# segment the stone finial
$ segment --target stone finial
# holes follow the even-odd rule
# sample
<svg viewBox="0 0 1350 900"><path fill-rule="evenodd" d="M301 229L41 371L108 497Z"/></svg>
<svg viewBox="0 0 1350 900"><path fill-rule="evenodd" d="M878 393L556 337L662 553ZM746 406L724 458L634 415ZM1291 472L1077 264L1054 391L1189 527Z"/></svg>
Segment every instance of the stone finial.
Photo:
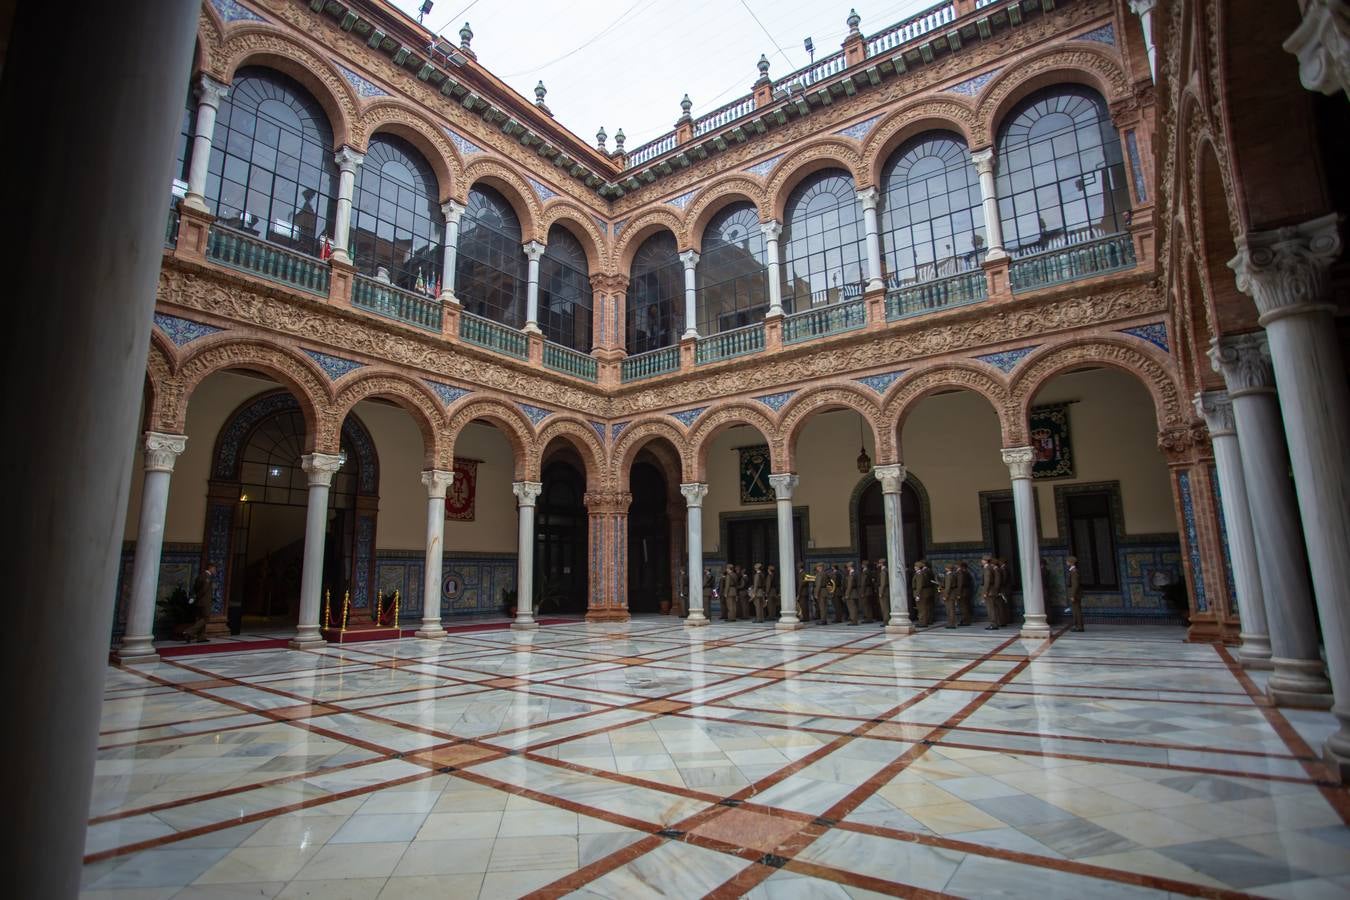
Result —
<svg viewBox="0 0 1350 900"><path fill-rule="evenodd" d="M757 66L759 73L759 81L765 81L769 80L769 72L770 64L766 54L761 54Z"/></svg>
<svg viewBox="0 0 1350 900"><path fill-rule="evenodd" d="M537 84L534 90L536 101L536 105L541 106L545 105L545 97L547 93L547 89L541 79Z"/></svg>
<svg viewBox="0 0 1350 900"><path fill-rule="evenodd" d="M855 9L851 9L849 15L845 21L849 29L849 37L860 36L859 28L861 19Z"/></svg>
<svg viewBox="0 0 1350 900"><path fill-rule="evenodd" d="M688 121L691 117L692 102L687 93L683 97L680 103L680 106L682 110L681 121Z"/></svg>
<svg viewBox="0 0 1350 900"><path fill-rule="evenodd" d="M603 152L607 152L606 144L608 136L603 126L596 132L597 150Z"/></svg>
<svg viewBox="0 0 1350 900"><path fill-rule="evenodd" d="M620 128L614 136L616 145L616 151L620 153L624 153L625 136L623 130Z"/></svg>
<svg viewBox="0 0 1350 900"><path fill-rule="evenodd" d="M469 50L473 36L473 32L467 20L459 32L461 40L461 48L465 50Z"/></svg>

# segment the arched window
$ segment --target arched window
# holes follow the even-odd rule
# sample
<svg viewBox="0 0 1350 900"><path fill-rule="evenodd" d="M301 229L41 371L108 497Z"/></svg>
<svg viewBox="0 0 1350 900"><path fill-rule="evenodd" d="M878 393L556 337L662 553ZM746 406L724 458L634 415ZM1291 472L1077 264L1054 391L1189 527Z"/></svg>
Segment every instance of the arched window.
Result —
<svg viewBox="0 0 1350 900"><path fill-rule="evenodd" d="M731 205L719 212L708 225L704 233L697 273L699 332L705 336L761 321L768 310L768 279L765 263L766 246L757 211L753 204L746 202Z"/></svg>
<svg viewBox="0 0 1350 900"><path fill-rule="evenodd" d="M539 324L546 339L584 353L590 353L592 329L592 291L586 254L579 240L563 226L554 224L549 231L546 249L540 260L538 306Z"/></svg>
<svg viewBox="0 0 1350 900"><path fill-rule="evenodd" d="M890 159L883 170L880 216L888 286L933 280L977 267L985 252L985 234L978 174L964 141L956 135L941 132L921 136L904 144Z"/></svg>
<svg viewBox="0 0 1350 900"><path fill-rule="evenodd" d="M213 138L205 197L208 206L225 224L304 253L318 256L321 237L329 234L335 214L337 186L332 129L320 105L298 83L280 73L258 68L245 68L237 73L226 98L221 101Z"/></svg>
<svg viewBox="0 0 1350 900"><path fill-rule="evenodd" d="M466 208L461 220L457 251L455 292L467 311L518 329L524 325L527 284L527 262L522 245L522 233L518 218L509 203L499 192L485 185L477 185L469 191Z"/></svg>
<svg viewBox="0 0 1350 900"><path fill-rule="evenodd" d="M783 300L787 311L802 311L812 307L861 297L865 283L863 275L866 256L866 237L862 209L852 177L840 170L826 170L810 177L797 186L787 201L782 241L784 255Z"/></svg>
<svg viewBox="0 0 1350 900"><path fill-rule="evenodd" d="M660 231L648 238L638 249L632 263L626 301L627 351L631 355L676 344L683 319L684 275L674 235L667 231Z"/></svg>
<svg viewBox="0 0 1350 900"><path fill-rule="evenodd" d="M997 185L1006 246L1013 252L1032 253L1123 231L1128 219L1129 201L1119 137L1099 94L1079 85L1058 85L1030 95L1011 111L999 133Z"/></svg>
<svg viewBox="0 0 1350 900"><path fill-rule="evenodd" d="M411 144L393 135L378 134L371 138L364 160L358 171L353 200L351 243L353 262L362 273L418 293L435 294L440 281L442 257L440 243L444 221L437 204L438 188L435 176L425 159Z"/></svg>

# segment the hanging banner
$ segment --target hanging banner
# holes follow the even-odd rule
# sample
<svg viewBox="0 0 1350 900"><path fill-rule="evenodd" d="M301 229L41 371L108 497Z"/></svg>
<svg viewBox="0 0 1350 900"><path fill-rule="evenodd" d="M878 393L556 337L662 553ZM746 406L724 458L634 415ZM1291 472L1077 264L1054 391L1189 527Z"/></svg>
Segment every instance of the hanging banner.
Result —
<svg viewBox="0 0 1350 900"><path fill-rule="evenodd" d="M1074 477L1074 471L1069 418L1069 403L1063 403L1032 407L1030 411L1030 441L1033 451L1033 478L1051 478Z"/></svg>
<svg viewBox="0 0 1350 900"><path fill-rule="evenodd" d="M755 503L770 503L775 501L776 496L769 481L771 466L769 450L766 444L738 447L739 461L740 500L742 504Z"/></svg>
<svg viewBox="0 0 1350 900"><path fill-rule="evenodd" d="M457 521L474 521L475 515L476 483L478 460L455 458L453 467L454 477L447 490L445 509L446 519Z"/></svg>

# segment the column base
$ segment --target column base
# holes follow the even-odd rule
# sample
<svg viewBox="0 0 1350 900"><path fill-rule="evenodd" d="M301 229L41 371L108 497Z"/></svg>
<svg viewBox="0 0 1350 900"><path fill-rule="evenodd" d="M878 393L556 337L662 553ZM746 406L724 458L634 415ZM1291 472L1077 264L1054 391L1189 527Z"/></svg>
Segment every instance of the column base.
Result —
<svg viewBox="0 0 1350 900"><path fill-rule="evenodd" d="M539 626L537 622L530 620L532 621L524 622L516 621L511 624L511 630L516 631L533 631L538 630Z"/></svg>
<svg viewBox="0 0 1350 900"><path fill-rule="evenodd" d="M1332 688L1324 673L1324 668L1320 660L1291 659L1272 657L1271 661L1274 671L1267 684L1267 695L1276 705L1320 709L1330 709L1333 703Z"/></svg>
<svg viewBox="0 0 1350 900"><path fill-rule="evenodd" d="M146 664L159 662L160 657L153 647L145 648L119 648L113 652L113 657L117 662L125 664Z"/></svg>
<svg viewBox="0 0 1350 900"><path fill-rule="evenodd" d="M804 628L804 624L795 615L790 618L785 617L781 618L775 623L775 630L779 632L791 632Z"/></svg>
<svg viewBox="0 0 1350 900"><path fill-rule="evenodd" d="M884 632L889 635L898 635L902 636L915 634L917 630L912 621L906 616L893 616L884 627Z"/></svg>
<svg viewBox="0 0 1350 900"><path fill-rule="evenodd" d="M879 278L872 278L868 280L865 289L865 293L871 293L885 290L885 284L883 280Z"/></svg>
<svg viewBox="0 0 1350 900"><path fill-rule="evenodd" d="M445 638L448 634L439 623L431 626L424 624L422 628L416 631L414 634L415 638L432 640Z"/></svg>
<svg viewBox="0 0 1350 900"><path fill-rule="evenodd" d="M288 648L299 650L306 650L319 648L327 645L327 641L320 637L312 638L300 638L298 636L288 642Z"/></svg>
<svg viewBox="0 0 1350 900"><path fill-rule="evenodd" d="M207 215L211 215L210 211L206 204L203 196L192 192L188 192L180 203L182 207Z"/></svg>
<svg viewBox="0 0 1350 900"><path fill-rule="evenodd" d="M1047 640L1050 636L1050 630L1044 614L1029 614L1024 616L1024 622L1020 634L1021 639L1038 640Z"/></svg>
<svg viewBox="0 0 1350 900"><path fill-rule="evenodd" d="M542 330L536 322L527 322L521 329L524 333L542 335Z"/></svg>
<svg viewBox="0 0 1350 900"><path fill-rule="evenodd" d="M691 611L685 619L683 624L687 627L701 627L708 626L710 622L700 609L699 611Z"/></svg>
<svg viewBox="0 0 1350 900"><path fill-rule="evenodd" d="M589 624L608 624L625 623L631 620L631 616L627 609L601 608L588 610L585 620Z"/></svg>
<svg viewBox="0 0 1350 900"><path fill-rule="evenodd" d="M1274 668L1271 660L1272 652L1268 635L1262 635L1241 633L1240 637L1241 643L1235 654L1243 668L1252 669L1268 670Z"/></svg>

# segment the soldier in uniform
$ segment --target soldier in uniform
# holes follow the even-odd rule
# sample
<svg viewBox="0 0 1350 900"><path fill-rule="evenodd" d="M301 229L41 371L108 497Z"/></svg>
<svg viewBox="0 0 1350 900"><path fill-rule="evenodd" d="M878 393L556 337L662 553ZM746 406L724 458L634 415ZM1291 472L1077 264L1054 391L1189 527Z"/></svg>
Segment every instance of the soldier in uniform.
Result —
<svg viewBox="0 0 1350 900"><path fill-rule="evenodd" d="M816 563L814 570L815 580L812 593L815 601L814 615L817 622L822 625L829 624L829 606L832 589L828 574L823 563Z"/></svg>
<svg viewBox="0 0 1350 900"><path fill-rule="evenodd" d="M879 624L884 626L889 618L890 604L889 576L885 558L878 560L876 571L878 609L880 614L879 619Z"/></svg>
<svg viewBox="0 0 1350 900"><path fill-rule="evenodd" d="M827 578L833 583L829 595L830 605L833 611L832 620L835 625L843 622L843 598L842 594L843 584L843 574L836 562L831 562Z"/></svg>
<svg viewBox="0 0 1350 900"><path fill-rule="evenodd" d="M766 585L769 619L775 621L781 617L781 597L776 566L768 565L766 572Z"/></svg>
<svg viewBox="0 0 1350 900"><path fill-rule="evenodd" d="M982 560L982 568L981 595L984 602L989 620L985 630L998 630L998 621L996 584L997 580L997 571L991 557L986 556Z"/></svg>
<svg viewBox="0 0 1350 900"><path fill-rule="evenodd" d="M766 577L761 563L755 562L751 578L750 598L753 606L753 622L762 623L765 617L765 611L767 600L767 593L765 581Z"/></svg>
<svg viewBox="0 0 1350 900"><path fill-rule="evenodd" d="M958 580L959 626L967 626L973 623L973 599L974 589L973 576L967 563L963 560L958 565Z"/></svg>
<svg viewBox="0 0 1350 900"><path fill-rule="evenodd" d="M750 599L751 581L751 572L746 566L739 566L737 570L737 591L738 613L740 618L752 618Z"/></svg>
<svg viewBox="0 0 1350 900"><path fill-rule="evenodd" d="M722 618L726 621L736 621L736 615L737 579L736 568L733 564L728 563L723 569L721 598L722 604Z"/></svg>
<svg viewBox="0 0 1350 900"><path fill-rule="evenodd" d="M863 621L871 622L876 604L877 591L876 587L875 574L868 560L863 559L860 564L861 601L860 612Z"/></svg>
<svg viewBox="0 0 1350 900"><path fill-rule="evenodd" d="M1077 559L1073 556L1069 556L1066 561L1068 565L1067 584L1066 594L1069 602L1072 616L1072 631L1081 632L1085 631L1082 607L1082 592L1081 581L1077 566Z"/></svg>
<svg viewBox="0 0 1350 900"><path fill-rule="evenodd" d="M956 565L948 562L945 567L942 590L946 614L946 628L953 629L957 627L958 613L958 608L960 600L960 583Z"/></svg>
<svg viewBox="0 0 1350 900"><path fill-rule="evenodd" d="M917 608L919 627L926 627L932 624L937 583L925 560L919 560L915 566L915 572L912 585Z"/></svg>
<svg viewBox="0 0 1350 900"><path fill-rule="evenodd" d="M711 605L716 593L716 578L710 568L705 568L703 575L703 607L702 611L706 618L711 616Z"/></svg>
<svg viewBox="0 0 1350 900"><path fill-rule="evenodd" d="M849 621L849 626L857 626L859 622L859 611L858 606L860 578L851 560L846 563L846 569L843 576L843 600L848 609Z"/></svg>
<svg viewBox="0 0 1350 900"><path fill-rule="evenodd" d="M804 563L798 562L796 569L796 593L797 613L799 621L805 623L810 621L814 605L813 599L810 595L810 589L813 584L808 578Z"/></svg>

